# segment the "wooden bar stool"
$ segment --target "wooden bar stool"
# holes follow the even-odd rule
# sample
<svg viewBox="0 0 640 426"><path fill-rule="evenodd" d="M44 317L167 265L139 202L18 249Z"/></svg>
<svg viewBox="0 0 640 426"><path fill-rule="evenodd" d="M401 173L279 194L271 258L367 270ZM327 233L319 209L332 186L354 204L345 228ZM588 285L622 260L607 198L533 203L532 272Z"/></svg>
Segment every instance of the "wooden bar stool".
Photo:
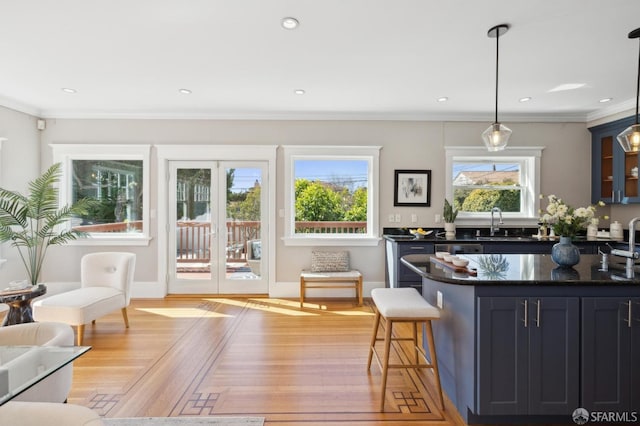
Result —
<svg viewBox="0 0 640 426"><path fill-rule="evenodd" d="M431 320L436 320L440 318L440 310L428 303L415 288L377 288L372 290L371 295L376 308L376 314L369 352L367 369L369 369L374 355L382 372L381 398L380 411L384 411L385 396L388 370L390 368L398 368L411 369L424 368L433 369L441 408L444 410L443 395L440 380ZM414 364L389 364L391 341L412 341L414 348ZM393 323L412 323L412 337L393 337ZM418 324L423 324L425 328L431 362L429 362L423 349L418 346ZM384 339L384 354L381 360L375 348L375 343ZM384 318L385 338L378 338L378 332L381 322ZM421 356L425 363L420 362Z"/></svg>

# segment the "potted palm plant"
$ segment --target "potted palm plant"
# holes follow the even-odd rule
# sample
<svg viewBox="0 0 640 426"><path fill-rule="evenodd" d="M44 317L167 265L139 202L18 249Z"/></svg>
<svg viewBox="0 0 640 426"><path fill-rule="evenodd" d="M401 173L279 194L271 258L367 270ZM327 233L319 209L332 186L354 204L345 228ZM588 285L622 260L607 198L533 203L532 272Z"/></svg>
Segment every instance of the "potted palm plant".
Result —
<svg viewBox="0 0 640 426"><path fill-rule="evenodd" d="M454 223L458 213L458 210L453 207L451 203L445 198L444 203L443 214L443 218L445 222L445 237L448 239L454 239L456 230L455 227L455 223Z"/></svg>
<svg viewBox="0 0 640 426"><path fill-rule="evenodd" d="M29 194L26 196L11 190L0 188L0 242L10 241L10 245L16 248L27 272L28 282L32 285L38 284L46 254L49 247L53 245L63 245L85 234L76 230L63 227L64 223L72 218L86 213L87 209L92 205L93 201L86 199L80 200L72 205L59 206L57 184L61 174L61 163L55 163L39 177L29 183Z"/></svg>

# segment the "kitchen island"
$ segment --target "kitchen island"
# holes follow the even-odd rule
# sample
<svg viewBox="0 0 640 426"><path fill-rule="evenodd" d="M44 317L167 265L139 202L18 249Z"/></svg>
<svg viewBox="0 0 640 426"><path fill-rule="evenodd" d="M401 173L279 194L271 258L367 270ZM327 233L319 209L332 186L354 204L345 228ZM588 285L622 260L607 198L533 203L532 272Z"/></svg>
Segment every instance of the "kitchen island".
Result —
<svg viewBox="0 0 640 426"><path fill-rule="evenodd" d="M402 256L401 262L422 278L422 294L425 299L442 310L441 319L433 324L443 390L468 424L560 423L574 424L571 414L580 406L591 412L614 412L631 420L640 415L640 267L636 266L633 275L625 269L623 258L609 258L608 270L603 270L600 255L582 255L579 264L572 268L558 268L547 254L469 254L460 256L469 260L468 271L456 270L431 255Z"/></svg>

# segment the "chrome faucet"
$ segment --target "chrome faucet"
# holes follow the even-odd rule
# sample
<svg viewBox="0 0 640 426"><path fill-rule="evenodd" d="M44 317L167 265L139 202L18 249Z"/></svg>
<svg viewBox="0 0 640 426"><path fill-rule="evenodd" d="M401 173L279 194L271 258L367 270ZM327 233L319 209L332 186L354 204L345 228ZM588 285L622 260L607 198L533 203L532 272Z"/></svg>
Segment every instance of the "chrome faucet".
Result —
<svg viewBox="0 0 640 426"><path fill-rule="evenodd" d="M499 220L498 225L504 224L503 223L502 216L502 212L500 208L494 206L491 210L490 234L490 236L494 236L496 231L499 231L499 226L495 226L494 223L494 213L499 213Z"/></svg>
<svg viewBox="0 0 640 426"><path fill-rule="evenodd" d="M634 261L640 257L640 256L635 250L635 240L636 228L637 224L640 220L640 217L634 217L629 223L629 243L628 250L624 250L614 249L611 250L611 255L619 256L627 258L626 263L627 276L629 277L633 276L634 269Z"/></svg>

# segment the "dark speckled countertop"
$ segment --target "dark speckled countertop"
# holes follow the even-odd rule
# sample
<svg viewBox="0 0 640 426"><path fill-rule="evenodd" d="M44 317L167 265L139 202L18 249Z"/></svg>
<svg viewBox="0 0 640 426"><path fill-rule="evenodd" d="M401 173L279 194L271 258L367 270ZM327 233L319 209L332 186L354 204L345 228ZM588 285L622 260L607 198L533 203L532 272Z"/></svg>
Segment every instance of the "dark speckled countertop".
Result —
<svg viewBox="0 0 640 426"><path fill-rule="evenodd" d="M626 259L618 257L609 256L608 271L601 271L601 255L581 255L580 262L572 268L560 268L552 260L550 255L538 254L466 254L458 256L469 260L468 268L473 269L477 272L476 276L463 272L457 272L450 268L432 260L433 255L413 254L402 257L401 261L411 269L422 276L436 281L464 285L577 285L640 285L640 265L636 264L632 278L628 277L624 264Z"/></svg>

